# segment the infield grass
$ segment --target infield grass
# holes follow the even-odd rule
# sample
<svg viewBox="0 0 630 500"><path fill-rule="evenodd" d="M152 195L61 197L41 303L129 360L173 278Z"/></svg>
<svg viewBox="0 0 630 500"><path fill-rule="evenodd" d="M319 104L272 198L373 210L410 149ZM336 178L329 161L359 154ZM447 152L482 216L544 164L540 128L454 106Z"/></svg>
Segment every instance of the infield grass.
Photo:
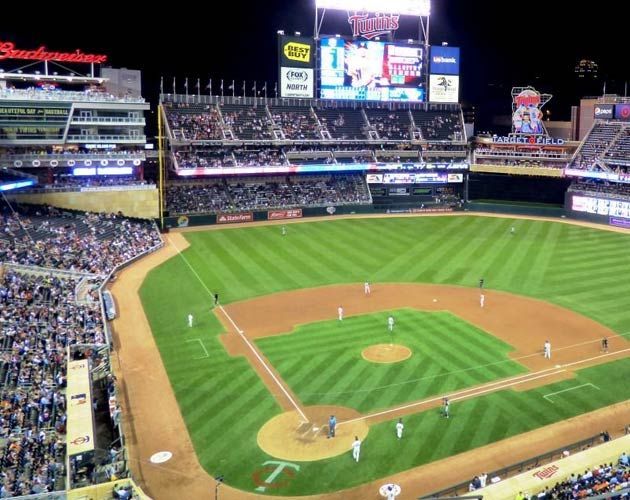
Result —
<svg viewBox="0 0 630 500"><path fill-rule="evenodd" d="M389 312L347 317L342 321L335 320L318 322L300 326L290 334L259 339L255 341L267 358L305 405L337 405L351 407L365 413L407 402L414 401L526 372L526 368L506 357L512 347L497 338L488 334L448 312L423 312L411 309L402 309L391 312L395 318L394 332L389 334L387 326ZM361 351L371 345L390 342L403 345L411 349L413 355L403 363L377 364L362 359Z"/></svg>

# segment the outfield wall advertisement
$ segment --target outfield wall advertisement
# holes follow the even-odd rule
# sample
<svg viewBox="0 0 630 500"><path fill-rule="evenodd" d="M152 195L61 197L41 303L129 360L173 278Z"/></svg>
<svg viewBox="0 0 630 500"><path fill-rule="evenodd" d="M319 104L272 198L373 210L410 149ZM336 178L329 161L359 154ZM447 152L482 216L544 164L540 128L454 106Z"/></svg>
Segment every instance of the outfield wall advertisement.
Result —
<svg viewBox="0 0 630 500"><path fill-rule="evenodd" d="M289 219L302 218L303 214L302 209L289 209L285 210L276 210L268 211L267 216L268 220L280 220Z"/></svg>

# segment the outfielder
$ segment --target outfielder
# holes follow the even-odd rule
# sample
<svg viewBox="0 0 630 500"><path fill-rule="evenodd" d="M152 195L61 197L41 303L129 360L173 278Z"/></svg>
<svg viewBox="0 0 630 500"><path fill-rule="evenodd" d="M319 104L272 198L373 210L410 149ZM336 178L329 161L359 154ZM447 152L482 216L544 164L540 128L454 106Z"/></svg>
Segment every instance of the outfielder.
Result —
<svg viewBox="0 0 630 500"><path fill-rule="evenodd" d="M390 333L393 333L394 323L394 318L391 314L388 318L388 329Z"/></svg>
<svg viewBox="0 0 630 500"><path fill-rule="evenodd" d="M188 314L188 326L191 327L193 326L193 316L192 314Z"/></svg>
<svg viewBox="0 0 630 500"><path fill-rule="evenodd" d="M484 294L480 294L480 307L483 308L485 303L485 296Z"/></svg>

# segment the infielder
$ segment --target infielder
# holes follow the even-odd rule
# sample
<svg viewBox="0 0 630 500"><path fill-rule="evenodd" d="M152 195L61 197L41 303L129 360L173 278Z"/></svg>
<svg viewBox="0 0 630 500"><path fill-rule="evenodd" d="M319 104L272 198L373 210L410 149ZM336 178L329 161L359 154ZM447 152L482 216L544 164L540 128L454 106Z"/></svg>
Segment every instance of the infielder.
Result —
<svg viewBox="0 0 630 500"><path fill-rule="evenodd" d="M443 416L448 419L449 417L449 409L450 403L447 397L446 396L443 400Z"/></svg>
<svg viewBox="0 0 630 500"><path fill-rule="evenodd" d="M485 303L485 296L484 294L480 294L480 307L483 308Z"/></svg>
<svg viewBox="0 0 630 500"><path fill-rule="evenodd" d="M402 419L401 417L396 425L396 432L398 439L401 439L402 437L404 426L403 422L402 424Z"/></svg>
<svg viewBox="0 0 630 500"><path fill-rule="evenodd" d="M192 314L188 314L188 326L191 327L193 326L193 316Z"/></svg>
<svg viewBox="0 0 630 500"><path fill-rule="evenodd" d="M367 280L364 284L364 291L365 295L370 295L371 293L370 285L368 281Z"/></svg>
<svg viewBox="0 0 630 500"><path fill-rule="evenodd" d="M544 344L544 358L549 359L551 359L551 345L549 341L550 340L546 340Z"/></svg>
<svg viewBox="0 0 630 500"><path fill-rule="evenodd" d="M359 462L361 443L361 442L358 437L359 436L355 436L355 440L352 444L352 453L353 457L356 462Z"/></svg>
<svg viewBox="0 0 630 500"><path fill-rule="evenodd" d="M388 329L390 333L393 333L394 323L394 318L391 314L388 318Z"/></svg>
<svg viewBox="0 0 630 500"><path fill-rule="evenodd" d="M342 306L339 306L338 309L338 320L341 321L343 320L344 311Z"/></svg>

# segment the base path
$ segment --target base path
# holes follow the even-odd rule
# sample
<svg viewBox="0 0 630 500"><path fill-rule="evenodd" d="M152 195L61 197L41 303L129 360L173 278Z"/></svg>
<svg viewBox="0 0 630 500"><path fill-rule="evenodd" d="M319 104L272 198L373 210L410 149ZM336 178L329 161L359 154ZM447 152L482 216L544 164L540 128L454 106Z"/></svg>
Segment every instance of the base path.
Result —
<svg viewBox="0 0 630 500"><path fill-rule="evenodd" d="M180 251L189 246L181 234L166 235L166 246L120 273L112 288L117 300L120 318L114 321L114 352L112 363L117 376L123 410L123 424L129 456L129 464L134 477L151 497L157 500L180 498L209 498L216 483L200 465L155 343L138 294L139 287L150 270L177 254L173 241ZM277 498L311 500L360 500L378 498L378 488L385 482L394 482L402 486L401 500L407 500L467 480L483 471L491 471L588 437L606 429L615 437L627 423L630 403L626 402L533 431L348 490L324 495ZM493 316L502 316L496 312L488 314L484 321L482 314L492 311L501 300L509 301L511 295L486 291L486 309L482 312L473 310L478 306L478 291L460 288L462 296L457 300L469 302L471 318L467 318L458 310L458 315L496 335ZM380 300L386 300L383 285L373 286L372 298L365 299L361 285L348 286L345 291L357 297L344 303L348 315L369 312L357 307L360 299L373 301L375 311ZM274 497L238 490L223 484L221 491L221 500L247 500ZM547 367L539 352L542 348L541 337L535 341L527 339L528 332L517 346L518 352L530 353ZM599 329L589 335L582 329L581 337L593 354L597 354L598 346L591 341L602 333L601 326L583 317L575 315ZM327 303L311 305L315 315L327 320L333 316L338 305L336 297L332 307ZM294 324L310 321L310 308L303 310L302 320L295 317L279 325L280 331L290 331ZM172 459L164 464L151 464L150 456L165 449L173 453ZM577 343L568 337L561 342L552 340L554 358L561 355L563 342ZM445 304L450 299L444 288L435 309L446 309ZM380 309L405 306L404 302L386 304L381 302ZM518 330L520 321L531 319L523 314L519 319L513 318L512 326ZM239 310L240 304L229 305L230 312L248 314ZM433 296L427 296L427 310L431 309ZM611 350L615 349L619 339L612 337ZM240 315L236 323L249 334L248 326L239 324ZM510 314L509 308L502 308L502 314ZM546 303L525 298L538 305ZM295 311L298 307L294 304L287 308ZM301 291L296 291L293 298L299 297ZM251 325L253 314L246 325Z"/></svg>

